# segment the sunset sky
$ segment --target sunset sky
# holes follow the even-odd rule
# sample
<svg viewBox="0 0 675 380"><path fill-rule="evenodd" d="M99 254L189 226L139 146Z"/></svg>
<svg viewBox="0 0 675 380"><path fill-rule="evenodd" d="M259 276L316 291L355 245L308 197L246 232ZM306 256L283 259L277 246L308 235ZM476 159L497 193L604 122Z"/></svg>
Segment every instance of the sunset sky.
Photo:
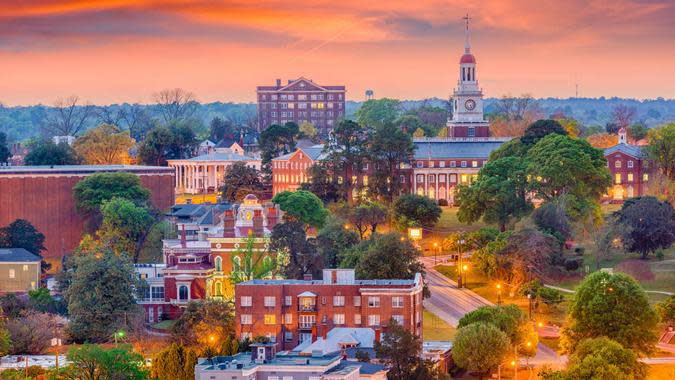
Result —
<svg viewBox="0 0 675 380"><path fill-rule="evenodd" d="M365 89L373 89L376 97L407 99L448 96L457 79L457 68L464 44L463 14L471 13L472 49L478 61L477 77L487 97L527 93L537 97L571 97L578 82L580 96L589 97L675 98L675 2L671 0L520 1L516 0L433 1L359 0L310 1L106 0L0 0L0 102L7 105L50 104L59 98L74 94L92 103L151 102L153 92L166 88L180 87L195 93L199 101L254 101L256 85L274 84L276 77L285 80L304 76L322 84L347 86L349 100L363 100Z"/></svg>

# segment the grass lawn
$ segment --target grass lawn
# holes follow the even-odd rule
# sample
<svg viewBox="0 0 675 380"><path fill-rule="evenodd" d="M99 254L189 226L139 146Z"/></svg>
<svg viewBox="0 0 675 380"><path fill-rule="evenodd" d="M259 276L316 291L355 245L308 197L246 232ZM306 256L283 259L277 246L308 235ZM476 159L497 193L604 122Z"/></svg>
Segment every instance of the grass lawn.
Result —
<svg viewBox="0 0 675 380"><path fill-rule="evenodd" d="M153 328L165 330L170 330L174 324L175 322L175 320L165 320L152 325Z"/></svg>
<svg viewBox="0 0 675 380"><path fill-rule="evenodd" d="M426 341L450 341L454 340L456 329L428 310L423 310L423 339Z"/></svg>
<svg viewBox="0 0 675 380"><path fill-rule="evenodd" d="M671 364L661 364L657 365L650 365L648 374L647 379L650 380L675 380L675 365Z"/></svg>
<svg viewBox="0 0 675 380"><path fill-rule="evenodd" d="M442 206L442 213L438 223L430 230L425 230L423 234L423 239L419 241L419 243L423 250L424 256L433 256L434 254L433 243L436 242L440 245L443 239L452 233L462 231L473 231L485 226L487 225L481 221L474 223L470 225L459 222L457 217L458 207ZM449 252L440 252L439 255L445 255Z"/></svg>

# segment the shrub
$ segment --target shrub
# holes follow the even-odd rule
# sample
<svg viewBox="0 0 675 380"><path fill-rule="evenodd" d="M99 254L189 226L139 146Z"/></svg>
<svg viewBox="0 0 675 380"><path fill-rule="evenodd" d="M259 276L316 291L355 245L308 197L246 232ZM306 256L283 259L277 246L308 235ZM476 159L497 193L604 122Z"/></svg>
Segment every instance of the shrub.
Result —
<svg viewBox="0 0 675 380"><path fill-rule="evenodd" d="M445 199L439 199L438 203L440 207L441 206L448 206L448 201Z"/></svg>
<svg viewBox="0 0 675 380"><path fill-rule="evenodd" d="M564 261L564 266L567 271L575 271L579 269L580 265L579 261L575 258L566 258Z"/></svg>

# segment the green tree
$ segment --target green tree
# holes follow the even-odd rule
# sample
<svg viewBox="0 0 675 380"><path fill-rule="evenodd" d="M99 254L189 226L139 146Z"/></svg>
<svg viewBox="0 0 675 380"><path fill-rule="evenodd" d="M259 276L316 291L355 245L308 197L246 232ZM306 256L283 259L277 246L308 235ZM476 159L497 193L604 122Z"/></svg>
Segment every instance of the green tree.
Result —
<svg viewBox="0 0 675 380"><path fill-rule="evenodd" d="M210 123L209 133L209 137L212 141L216 143L222 140L226 137L233 137L235 134L235 128L231 121L226 119L223 119L219 117L214 117Z"/></svg>
<svg viewBox="0 0 675 380"><path fill-rule="evenodd" d="M328 212L323 206L322 201L314 194L308 191L302 190L298 190L293 192L285 191L277 194L273 197L272 202L279 205L284 214L284 218L288 220L295 220L316 228L320 228L324 225Z"/></svg>
<svg viewBox="0 0 675 380"><path fill-rule="evenodd" d="M342 199L346 199L351 203L353 199L353 192L355 184L352 178L359 175L364 171L366 155L366 145L369 130L350 120L341 120L335 127L332 132L332 137L324 147L324 152L326 155L326 163L330 168L340 189Z"/></svg>
<svg viewBox="0 0 675 380"><path fill-rule="evenodd" d="M398 226L403 229L410 227L432 227L439 221L442 210L433 200L427 197L414 194L408 194L400 197L394 202L392 210L393 216Z"/></svg>
<svg viewBox="0 0 675 380"><path fill-rule="evenodd" d="M318 132L315 126L308 122L304 122L299 125L299 131L302 136L303 137L310 140L314 142L318 142Z"/></svg>
<svg viewBox="0 0 675 380"><path fill-rule="evenodd" d="M42 251L47 250L44 246L45 236L34 227L29 221L22 219L18 219L4 227L0 228L0 248L23 248L32 253L41 257L42 257ZM44 272L50 269L52 265L41 259L41 269Z"/></svg>
<svg viewBox="0 0 675 380"><path fill-rule="evenodd" d="M352 230L345 228L346 221L334 216L329 216L324 227L318 232L316 240L318 253L322 256L323 262L327 268L337 268L340 264L342 251L350 248L359 242L359 235Z"/></svg>
<svg viewBox="0 0 675 380"><path fill-rule="evenodd" d="M538 342L538 337L526 315L518 306L512 304L504 306L487 306L481 307L464 315L459 322L458 327L462 328L475 323L485 323L492 324L505 334L509 339L510 344L517 346L518 353L526 356L535 356Z"/></svg>
<svg viewBox="0 0 675 380"><path fill-rule="evenodd" d="M194 351L180 344L174 343L159 353L154 360L151 377L158 380L194 380L194 369L197 362L197 356Z"/></svg>
<svg viewBox="0 0 675 380"><path fill-rule="evenodd" d="M671 325L675 322L675 295L672 295L662 303L656 305L656 308L660 317L661 321Z"/></svg>
<svg viewBox="0 0 675 380"><path fill-rule="evenodd" d="M75 152L67 143L55 144L50 140L45 140L34 145L24 159L24 163L27 165L33 165L37 166L42 165L78 165L80 161Z"/></svg>
<svg viewBox="0 0 675 380"><path fill-rule="evenodd" d="M585 339L594 338L605 336L634 351L640 355L648 354L653 351L656 338L654 331L659 318L651 306L645 293L636 281L628 275L621 273L612 274L604 272L594 272L585 278L577 289L569 308L567 320L561 334L561 345L566 353L574 352L581 341Z"/></svg>
<svg viewBox="0 0 675 380"><path fill-rule="evenodd" d="M129 159L128 151L135 145L135 141L130 137L129 131L123 131L115 125L101 124L100 126L88 130L81 136L77 138L73 144L73 149L87 164L94 165L124 164L128 163Z"/></svg>
<svg viewBox="0 0 675 380"><path fill-rule="evenodd" d="M230 280L233 285L242 282L249 281L255 279L271 278L275 273L277 269L276 257L267 251L258 249L255 246L258 239L252 233L243 239L243 246L237 247L231 256L233 270L230 276Z"/></svg>
<svg viewBox="0 0 675 380"><path fill-rule="evenodd" d="M271 182L272 167L271 164L273 158L295 151L296 147L296 143L300 136L299 126L293 122L289 122L283 125L279 125L275 124L270 126L261 132L260 137L260 145L262 164L263 168L262 171L266 178L264 182Z"/></svg>
<svg viewBox="0 0 675 380"><path fill-rule="evenodd" d="M506 230L507 224L513 220L517 220L526 215L532 210L532 205L527 196L528 192L527 175L527 163L519 157L505 157L487 163L479 172L477 181L469 186L461 186L456 198L457 203L459 207L458 218L460 222L469 224L477 221L482 217L486 223L497 223L501 232Z"/></svg>
<svg viewBox="0 0 675 380"><path fill-rule="evenodd" d="M528 172L532 179L532 188L543 200L549 200L564 195L571 196L570 201L574 200L582 205L597 202L611 184L611 178L603 152L593 147L584 140L578 140L554 133L543 138L527 152ZM570 202L571 209L583 210L585 207Z"/></svg>
<svg viewBox="0 0 675 380"><path fill-rule="evenodd" d="M320 275L324 267L322 257L317 251L314 240L308 240L306 234L305 226L302 222L296 221L287 221L287 222L275 225L270 238L270 250L276 254L278 258L278 262L281 267L281 275L286 278L295 279L303 279L305 275L311 275L316 278Z"/></svg>
<svg viewBox="0 0 675 380"><path fill-rule="evenodd" d="M387 215L387 209L382 205L374 201L360 203L356 208L351 209L349 216L349 222L355 226L359 234L359 238L363 240L366 233L370 230L371 235L377 233L377 226L385 222Z"/></svg>
<svg viewBox="0 0 675 380"><path fill-rule="evenodd" d="M146 165L155 165L159 166L166 165L166 161L168 158L168 152L174 140L174 135L167 127L155 127L148 132L144 140L139 144L138 153L140 162Z"/></svg>
<svg viewBox="0 0 675 380"><path fill-rule="evenodd" d="M423 363L420 358L422 342L419 337L413 334L405 328L392 319L381 342L375 342L375 350L377 357L384 361L390 368L386 378L393 380L403 380L415 378L413 375L417 367Z"/></svg>
<svg viewBox="0 0 675 380"><path fill-rule="evenodd" d="M510 342L506 334L501 331L491 323L472 323L458 330L453 344L452 357L455 363L460 367L479 374L480 379L496 370L498 366L506 359L509 350Z"/></svg>
<svg viewBox="0 0 675 380"><path fill-rule="evenodd" d="M619 210L614 213L615 219L623 245L629 252L637 252L641 254L642 259L646 259L649 253L661 248L665 249L670 247L675 241L675 215L672 205L666 201L662 201L650 196L627 199Z"/></svg>
<svg viewBox="0 0 675 380"><path fill-rule="evenodd" d="M227 167L223 178L222 193L222 198L229 202L241 202L247 194L253 194L259 197L262 195L263 184L260 179L259 173L255 168L249 167L244 162L238 162Z"/></svg>
<svg viewBox="0 0 675 380"><path fill-rule="evenodd" d="M359 124L363 126L375 127L387 124L391 124L397 119L401 112L400 107L400 101L395 99L384 98L382 99L372 99L363 103L356 113L356 117Z"/></svg>
<svg viewBox="0 0 675 380"><path fill-rule="evenodd" d="M226 338L230 338L234 337L234 310L232 304L213 299L204 299L206 300L193 301L189 302L181 315L176 321L172 327L172 340L177 343L193 346L204 347L212 344L211 337L213 337L215 342L224 342Z"/></svg>
<svg viewBox="0 0 675 380"><path fill-rule="evenodd" d="M357 278L368 279L410 279L414 278L416 273L424 273L424 267L418 262L421 252L406 239L401 240L401 235L396 233L389 233L382 235L377 235L373 237L365 244L361 244L354 246L350 253L355 256L355 260L342 261L341 267L349 266L355 262L355 270Z"/></svg>
<svg viewBox="0 0 675 380"><path fill-rule="evenodd" d="M649 130L646 126L640 123L635 123L628 128L628 134L635 140L640 140L645 138L646 137Z"/></svg>
<svg viewBox="0 0 675 380"><path fill-rule="evenodd" d="M131 201L123 198L115 198L103 201L101 208L101 213L103 217L102 225L98 232L99 238L108 246L118 253L124 252L128 254L132 255L134 262L138 261L140 251L143 246L146 237L155 221L155 219L145 207L138 206Z"/></svg>
<svg viewBox="0 0 675 380"><path fill-rule="evenodd" d="M562 127L558 121L550 119L538 120L527 127L523 136L520 138L520 142L527 146L532 146L545 137L551 134L555 134L564 136L568 135L567 131Z"/></svg>
<svg viewBox="0 0 675 380"><path fill-rule="evenodd" d="M73 189L73 193L77 209L86 214L91 214L99 212L100 208L105 201L115 198L123 198L131 201L140 206L146 206L150 198L150 191L141 185L139 177L134 174L122 172L115 173L96 173L87 177L76 184Z"/></svg>
<svg viewBox="0 0 675 380"><path fill-rule="evenodd" d="M4 132L0 132L0 164L3 163L7 163L12 156L12 155L9 149L7 141L7 136Z"/></svg>
<svg viewBox="0 0 675 380"><path fill-rule="evenodd" d="M39 312L48 313L46 312L54 313L56 310L56 302L54 298L51 294L49 289L41 287L36 289L28 291L28 306L32 309Z"/></svg>
<svg viewBox="0 0 675 380"><path fill-rule="evenodd" d="M403 184L401 178L403 172L401 166L404 163L409 163L413 156L414 152L414 146L409 135L403 132L399 129L389 124L376 127L370 141L369 154L368 156L371 163L375 168L369 189L376 196L382 197L388 203L390 203L403 192Z"/></svg>
<svg viewBox="0 0 675 380"><path fill-rule="evenodd" d="M654 129L651 129L648 133L649 146L647 147L647 151L651 159L652 159L657 163L659 170L671 180L675 180L675 122L671 122Z"/></svg>
<svg viewBox="0 0 675 380"><path fill-rule="evenodd" d="M130 380L145 380L149 374L144 365L144 361L142 355L134 352L130 346L122 346L106 349L98 345L85 344L81 346L71 348L68 353L67 358L70 364L58 371L58 378L77 380L127 379Z"/></svg>
<svg viewBox="0 0 675 380"><path fill-rule="evenodd" d="M339 201L340 200L347 200L343 198L343 194L340 190L340 186L335 179L331 169L331 165L325 161L322 161L313 165L307 169L308 172L309 182L301 184L301 189L312 192L316 195L326 204Z"/></svg>
<svg viewBox="0 0 675 380"><path fill-rule="evenodd" d="M546 374L544 378L549 379L574 380L579 379L624 380L645 379L647 374L647 366L639 362L635 353L629 349L625 348L620 344L606 337L583 340L574 352L570 355L566 370Z"/></svg>
<svg viewBox="0 0 675 380"><path fill-rule="evenodd" d="M140 286L131 261L124 255L117 255L110 250L97 248L91 254L82 253L76 254L69 258L68 269L72 271L63 296L67 302L70 321L68 328L69 337L77 342L103 342L111 340L115 332L121 329L128 329L132 320L140 311L135 300L135 292Z"/></svg>

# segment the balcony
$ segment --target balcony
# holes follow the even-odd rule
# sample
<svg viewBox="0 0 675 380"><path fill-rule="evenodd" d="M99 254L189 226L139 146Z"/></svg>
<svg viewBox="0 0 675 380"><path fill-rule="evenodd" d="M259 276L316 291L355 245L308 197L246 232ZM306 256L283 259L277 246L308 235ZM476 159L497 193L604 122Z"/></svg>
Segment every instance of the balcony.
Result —
<svg viewBox="0 0 675 380"><path fill-rule="evenodd" d="M298 324L298 328L301 330L311 330L315 325L316 327L316 322L299 322Z"/></svg>
<svg viewBox="0 0 675 380"><path fill-rule="evenodd" d="M170 299L170 303L173 305L185 305L191 300L187 299L172 299L174 298Z"/></svg>
<svg viewBox="0 0 675 380"><path fill-rule="evenodd" d="M307 304L305 305L301 304L299 305L298 306L298 311L303 312L316 312L316 305L314 304Z"/></svg>

